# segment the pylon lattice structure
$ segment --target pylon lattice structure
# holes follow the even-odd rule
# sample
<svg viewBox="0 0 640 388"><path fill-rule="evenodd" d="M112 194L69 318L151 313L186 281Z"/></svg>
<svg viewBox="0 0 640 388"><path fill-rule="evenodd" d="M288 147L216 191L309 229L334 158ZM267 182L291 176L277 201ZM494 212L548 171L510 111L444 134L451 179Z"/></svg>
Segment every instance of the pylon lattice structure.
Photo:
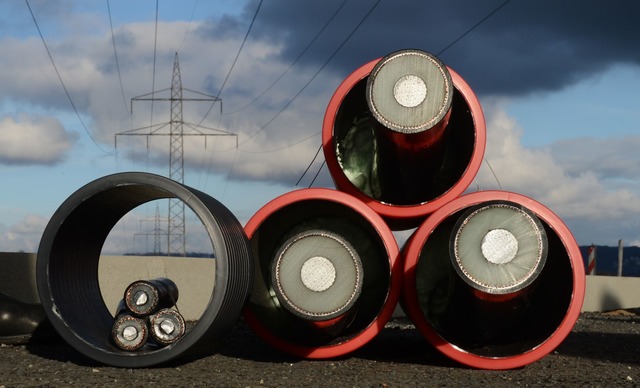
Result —
<svg viewBox="0 0 640 388"><path fill-rule="evenodd" d="M182 85L178 56L176 52L173 70L171 89L171 108L170 131L170 163L169 178L184 184L183 112ZM186 236L185 223L184 202L175 198L169 198L168 220L168 254L177 254L186 255L185 248L185 242Z"/></svg>
<svg viewBox="0 0 640 388"><path fill-rule="evenodd" d="M220 102L220 113L222 113L222 100L218 97L184 88L182 84L178 55L176 52L174 62L171 86L170 88L141 95L131 99L131 112L133 112L133 101L170 101L170 122L159 123L118 133L115 136L116 149L118 136L169 136L169 178L184 184L184 136L193 136L205 137L214 136L235 136L237 145L237 135L230 132L185 122L183 118L183 105L184 101L199 102L208 102L212 104ZM167 225L167 256L186 256L185 203L175 198L169 198ZM191 93L196 97L184 97L184 91ZM161 96L168 91L170 96ZM186 126L190 131L185 131ZM168 126L169 131L165 132Z"/></svg>
<svg viewBox="0 0 640 388"><path fill-rule="evenodd" d="M161 240L163 235L167 235L166 231L162 230L161 222L166 219L160 215L160 210L158 204L156 204L155 212L155 216L153 218L145 219L140 220L140 229L143 231L142 224L148 222L154 222L154 227L152 231L147 230L143 232L136 233L133 237L143 236L148 239L149 235L153 237L153 252L154 256L159 256L162 251L162 247Z"/></svg>

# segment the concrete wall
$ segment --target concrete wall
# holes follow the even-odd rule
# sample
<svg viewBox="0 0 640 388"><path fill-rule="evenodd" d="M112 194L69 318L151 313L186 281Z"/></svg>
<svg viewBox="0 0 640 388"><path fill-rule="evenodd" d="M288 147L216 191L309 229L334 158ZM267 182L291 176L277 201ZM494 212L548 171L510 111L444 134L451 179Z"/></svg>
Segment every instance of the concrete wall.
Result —
<svg viewBox="0 0 640 388"><path fill-rule="evenodd" d="M100 289L106 306L113 314L128 285L136 280L163 277L169 278L175 282L179 290L178 308L181 313L188 320L198 319L204 311L211 297L213 290L215 271L215 260L203 258L188 258L125 256L102 256L99 263L98 274ZM35 273L36 253L0 253L0 292L27 303L39 303Z"/></svg>
<svg viewBox="0 0 640 388"><path fill-rule="evenodd" d="M636 308L640 307L640 277L593 276L589 275L586 278L586 293L582 311L604 311L625 308Z"/></svg>
<svg viewBox="0 0 640 388"><path fill-rule="evenodd" d="M204 258L147 257L139 256L102 256L99 265L99 282L103 298L107 306L113 314L119 302L123 297L126 287L133 282L142 279L152 279L162 277L168 278L175 282L179 291L179 296L177 305L181 314L188 320L196 320L202 315L212 295L215 276L215 260Z"/></svg>
<svg viewBox="0 0 640 388"><path fill-rule="evenodd" d="M181 313L188 319L197 319L202 314L212 294L215 269L215 259L124 256L102 256L99 266L99 282L106 306L113 312L127 285L136 280L160 277L168 277L178 284L180 294L178 305ZM586 293L582 311L604 311L625 308L640 308L640 277L586 276ZM0 253L0 292L29 303L39 303L35 278L35 265L36 255L32 253Z"/></svg>
<svg viewBox="0 0 640 388"><path fill-rule="evenodd" d="M36 253L10 253L0 252L0 293L2 293L26 303L39 303L40 301L37 290L35 271L36 257Z"/></svg>

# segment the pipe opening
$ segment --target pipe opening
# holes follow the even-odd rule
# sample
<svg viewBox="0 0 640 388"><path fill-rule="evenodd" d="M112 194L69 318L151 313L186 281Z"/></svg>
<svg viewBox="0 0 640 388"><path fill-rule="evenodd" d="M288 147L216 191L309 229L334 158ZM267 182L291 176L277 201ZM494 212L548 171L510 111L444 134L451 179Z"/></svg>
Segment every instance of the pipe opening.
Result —
<svg viewBox="0 0 640 388"><path fill-rule="evenodd" d="M445 194L460 180L470 164L473 155L476 139L474 122L470 107L462 94L455 88L452 93L451 112L448 123L441 134L422 146L411 138L421 134L404 135L399 138L393 133L379 129L379 124L367 106L366 91L368 76L354 85L344 97L336 115L333 128L333 145L336 158L342 173L360 192L377 201L394 205L416 205L429 202Z"/></svg>
<svg viewBox="0 0 640 388"><path fill-rule="evenodd" d="M438 335L455 347L471 354L487 357L508 357L521 355L535 349L553 335L564 319L571 303L573 291L573 277L571 260L561 239L551 226L542 219L538 220L547 241L548 250L545 263L533 280L524 287L520 287L507 294L492 293L485 287L479 287L462 274L450 249L450 241L460 227L460 223L470 215L463 208L442 221L433 231L422 247L415 269L416 297L423 317ZM480 250L483 233L479 233L474 243L478 252L475 257L481 256ZM502 237L498 237L498 241L504 241Z"/></svg>
<svg viewBox="0 0 640 388"><path fill-rule="evenodd" d="M344 315L353 307L361 293L364 273L360 257L349 241L341 235L320 229L303 231L289 238L274 256L272 261L271 282L280 304L290 312L304 319L315 321L323 321Z"/></svg>
<svg viewBox="0 0 640 388"><path fill-rule="evenodd" d="M43 234L38 252L37 267L38 289L43 306L54 327L69 344L90 358L109 365L131 367L154 365L190 353L199 353L209 350L213 344L199 341L202 336L217 338L234 324L240 316L253 273L247 239L239 222L222 204L205 194L160 176L142 173L120 173L101 178L84 186L67 199L54 214ZM155 350L143 348L132 357L132 353L116 348L109 340L114 314L111 310L117 306L106 306L100 285L100 257L109 233L122 217L138 206L150 201L176 197L195 213L207 232L210 243L216 255L214 277L211 296L198 322L190 332L173 345Z"/></svg>
<svg viewBox="0 0 640 388"><path fill-rule="evenodd" d="M450 240L450 255L454 269L467 284L481 292L492 294L512 294L525 288L533 283L545 265L548 249L547 237L543 227L537 216L527 209L515 203L506 201L489 201L471 208L462 215L454 227Z"/></svg>
<svg viewBox="0 0 640 388"><path fill-rule="evenodd" d="M389 257L382 238L370 223L354 210L336 202L313 199L292 203L271 214L255 231L251 237L252 247L258 270L248 308L269 333L285 341L303 347L315 347L337 345L355 337L369 326L381 312L389 293L391 277ZM314 272L305 273L313 265ZM277 271L278 265L287 267Z"/></svg>
<svg viewBox="0 0 640 388"><path fill-rule="evenodd" d="M167 212L170 202L166 199L158 199L142 204L129 211L113 226L103 245L98 266L98 278L103 301L113 316L116 312L118 302L124 298L128 308L135 316L148 316L150 310L156 311L161 308L174 308L183 314L191 327L198 321L207 307L208 298L203 296L213 293L215 276L215 253L205 226L194 212L186 205L184 210L185 220L184 253L175 251L171 252L168 231L170 227ZM162 306L157 306L157 286L169 300L162 301ZM156 280L160 280L158 284L147 284Z"/></svg>

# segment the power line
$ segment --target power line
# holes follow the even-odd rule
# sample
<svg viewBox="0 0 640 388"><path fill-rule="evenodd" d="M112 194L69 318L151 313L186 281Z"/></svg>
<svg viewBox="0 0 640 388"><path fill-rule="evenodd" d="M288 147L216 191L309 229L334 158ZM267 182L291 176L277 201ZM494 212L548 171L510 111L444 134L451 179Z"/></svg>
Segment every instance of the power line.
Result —
<svg viewBox="0 0 640 388"><path fill-rule="evenodd" d="M303 173L294 186L298 186L298 185L310 168L315 161L320 152L320 151L322 148L322 146L320 146L314 156L312 160L307 167Z"/></svg>
<svg viewBox="0 0 640 388"><path fill-rule="evenodd" d="M296 93L292 99L288 101L283 108L282 107L278 113L265 124L255 132L247 138L239 143L241 145L254 137L269 125L281 114L288 108L291 104L311 83L320 73L337 54L375 9L377 7L381 0L377 0L369 10L354 28L334 51L324 63L301 89Z"/></svg>
<svg viewBox="0 0 640 388"><path fill-rule="evenodd" d="M260 0L246 33L230 68L216 96L216 100L220 100L219 98L232 72L247 40L254 24L258 14L264 0ZM215 105L215 101L213 101L205 114L198 124L199 127L206 119ZM229 170L227 177L227 181L231 175L235 162L235 158L237 154L238 143L236 143L236 152L234 152L234 158ZM221 102L220 110L222 116L222 104ZM226 184L224 189L226 194ZM209 175L207 173L207 178Z"/></svg>
<svg viewBox="0 0 640 388"><path fill-rule="evenodd" d="M275 152L283 150L304 142L321 134L321 131L318 131L299 140L297 140L293 142L286 145L282 146L272 149L267 150L263 149L253 151L241 150L240 151L244 153L254 154L258 154Z"/></svg>
<svg viewBox="0 0 640 388"><path fill-rule="evenodd" d="M314 184L316 180L319 175L319 174L326 163L326 159L325 161L324 159L320 167L316 173L314 177L308 186L309 188Z"/></svg>
<svg viewBox="0 0 640 388"><path fill-rule="evenodd" d="M155 92L155 83L156 67L157 45L158 18L159 8L159 0L156 0L155 24L154 41L153 65L152 76L152 93ZM150 109L151 113L150 114L150 126L153 122L153 109L154 105L152 99Z"/></svg>
<svg viewBox="0 0 640 388"><path fill-rule="evenodd" d="M106 1L108 11L110 27L111 31L113 48L114 50L114 54L117 71L120 87L121 92L125 110L130 116L131 114L127 107L127 103L123 87L120 68L119 63L117 52L115 39L112 20L112 17L109 0Z"/></svg>
<svg viewBox="0 0 640 388"><path fill-rule="evenodd" d="M506 0L483 18L478 22L466 31L444 48L438 52L438 56L445 52L447 50L470 33L496 13L510 2L510 0ZM501 191L502 187L498 177L491 165L487 159L483 157L484 162L485 162L490 170L496 181Z"/></svg>
<svg viewBox="0 0 640 388"><path fill-rule="evenodd" d="M453 41L437 53L436 56L440 55L446 51L451 47L470 33L492 16L502 8L510 2L510 0L506 0L474 25Z"/></svg>
<svg viewBox="0 0 640 388"><path fill-rule="evenodd" d="M96 147L105 153L110 153L100 146L93 137L82 119L80 114L76 106L73 101L67 88L55 63L51 53L47 45L42 32L37 21L33 11L30 5L28 0L25 1L44 46L48 56L60 82L71 105L82 126L89 137Z"/></svg>
<svg viewBox="0 0 640 388"><path fill-rule="evenodd" d="M283 78L286 73L297 63L324 31L335 18L347 2L349 0L344 0L325 23L323 26L314 37L299 54L294 60L264 91L259 94L246 105L238 109L227 114L229 115L234 114L246 108L251 105L264 95Z"/></svg>
<svg viewBox="0 0 640 388"><path fill-rule="evenodd" d="M232 64L215 98L219 98L235 66L240 54L241 53L251 31L257 17L259 11L264 0L260 0L245 36L241 44ZM198 125L201 125L203 121L207 118L216 102L213 102L204 116Z"/></svg>
<svg viewBox="0 0 640 388"><path fill-rule="evenodd" d="M181 43L176 52L179 52L187 38L190 33L191 27L195 13L198 2L198 0L195 0L194 3L192 10L190 19L185 34Z"/></svg>

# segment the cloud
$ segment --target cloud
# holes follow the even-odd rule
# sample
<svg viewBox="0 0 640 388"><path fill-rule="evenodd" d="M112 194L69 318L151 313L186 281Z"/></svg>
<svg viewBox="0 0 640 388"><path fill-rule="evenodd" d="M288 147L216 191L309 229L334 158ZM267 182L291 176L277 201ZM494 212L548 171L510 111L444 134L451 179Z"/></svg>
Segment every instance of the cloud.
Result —
<svg viewBox="0 0 640 388"><path fill-rule="evenodd" d="M640 12L640 4L629 2L614 7L597 0L583 1L579 4L549 0L537 1L511 1L474 29L475 25L502 4L502 0L487 2L452 2L444 0L421 2L410 0L401 0L392 2L381 2L329 65L330 70L338 73L348 71L364 62L402 48L417 48L438 54L453 43L442 55L443 61L465 76L478 93L485 94L520 95L537 91L558 90L615 63L627 63L640 64L640 53L636 48L637 27L633 16ZM284 0L274 0L264 5L260 12L255 30L257 34L278 37L287 43L281 54L284 62L296 57L340 5L340 0L292 3ZM323 62L336 47L341 44L374 4L374 0L361 0L345 5L325 32L312 47L302 60L303 64L311 67ZM256 6L252 3L247 3L247 11ZM457 41L465 32L470 32Z"/></svg>
<svg viewBox="0 0 640 388"><path fill-rule="evenodd" d="M9 116L0 119L0 164L13 165L49 165L61 162L72 148L77 140L77 134L66 131L60 121L53 117L31 117L23 113L16 118Z"/></svg>
<svg viewBox="0 0 640 388"><path fill-rule="evenodd" d="M104 9L90 16L68 1L45 11L45 3L33 3L37 15L49 15L40 19L50 49L62 77L93 138L111 148L116 133L169 121L169 103L154 102L152 116L149 102L136 102L131 116L129 98L151 92L153 82L157 91L170 86L175 51L179 50L183 86L216 96L228 74L230 76L221 94L223 114L217 104L203 121L211 103L184 103L184 120L237 134L237 139L224 137L185 140L185 169L193 173L226 175L233 181L257 181L293 186L318 150L324 112L333 93L344 77L368 61L402 48L417 48L439 53L504 1L458 3L443 0L420 2L405 0L381 2L324 69L320 69L374 5L374 0L347 1L328 27L293 67L289 68L342 3L338 0L307 2L265 1L249 37L231 72L229 73L257 4L247 0L243 14L216 16L194 21L159 21L154 77L154 21L115 24L115 39L124 94L122 98L108 20ZM440 55L444 62L457 71L484 100L493 97L505 98L559 90L622 62L636 67L640 62L635 16L640 10L640 3L630 2L614 7L596 0L587 0L580 3L547 1L511 1ZM488 159L504 188L532 196L565 218L585 243L592 239L613 240L619 231L627 241L640 240L637 235L638 192L637 152L638 138L572 139L536 148L526 148L521 141L522 128L508 115L506 102L485 105L489 121ZM0 58L0 101L29 108L42 115L4 116L0 126L0 164L58 164L85 133L75 134L64 129L58 120L43 116L69 117L64 124L76 119L32 24L11 23L13 28L28 32L0 38L3 54ZM168 138L118 138L118 154L134 159L146 158L157 170L168 168ZM498 187L490 171L484 165L477 179L485 189ZM331 184L325 168L315 185ZM321 162L321 155L302 184L309 181ZM24 6L14 6L26 16ZM11 136L20 133L20 143Z"/></svg>
<svg viewBox="0 0 640 388"><path fill-rule="evenodd" d="M153 83L158 90L170 87L175 52L179 49L183 86L216 96L228 74L228 81L221 93L223 114L216 105L203 121L211 103L183 103L183 120L238 134L239 150L234 152L234 139L215 138L204 147L202 138L185 141L185 165L188 170L227 175L233 180L259 180L290 185L296 181L317 150L323 115L332 93L346 75L370 60L402 48L412 47L439 52L503 2L460 4L443 1L424 3L405 0L380 4L321 72L321 67L373 5L373 1L348 2L295 65L287 70L339 7L340 1L293 3L276 0L263 4L253 29L233 69L229 72L255 10L255 2L247 2L243 14L208 17L205 21L159 21L155 73L153 59L155 24L151 21L116 25L115 40L125 97L123 102L113 54L112 36L105 19L88 34L72 34L64 27L58 35L49 36L48 44L71 96L83 115L88 116L89 131L100 144L112 146L116 133L169 121L169 104L155 102L152 116L149 102L135 102L132 116L128 113L130 98L150 92ZM548 3L553 13L533 2L511 2L445 52L441 58L465 77L478 94L510 96L559 89L615 63L638 63L638 52L627 32L636 30L634 22L621 17L633 10L606 6L588 0L580 10L580 18L574 17L575 5ZM5 54L0 60L4 75L0 75L0 97L41 108L69 112L70 108L38 38L7 38L1 40ZM120 138L118 144L126 158L149 152L146 158L158 166L167 165L169 148L167 138L134 140ZM51 24L61 12L55 11L47 21ZM286 74L273 85L286 69Z"/></svg>
<svg viewBox="0 0 640 388"><path fill-rule="evenodd" d="M0 224L0 250L4 252L16 252L20 251L29 252L37 252L38 247L41 235L45 228L47 223L47 219L38 215L28 214L21 221L13 225L6 227Z"/></svg>
<svg viewBox="0 0 640 388"><path fill-rule="evenodd" d="M611 138L603 138L583 137L558 141L550 145L550 149L560 163L564 166L569 174L574 176L587 169L597 175L598 179L605 180L612 186L622 181L626 185L640 180L640 171L638 167L640 163L640 156L638 152L640 148L640 136L622 136Z"/></svg>
<svg viewBox="0 0 640 388"><path fill-rule="evenodd" d="M628 186L620 187L611 184L612 176L606 162L600 162L597 155L589 156L580 145L600 143L609 155L623 154L629 145L624 138L608 140L605 146L599 139L581 139L574 144L563 141L544 147L526 148L521 143L522 130L514 119L508 116L505 102L496 100L484 105L487 116L487 136L486 161L478 173L477 180L482 189L502 189L517 192L528 196L547 206L572 227L579 243L586 244L593 242L613 245L620 238L632 241L640 240L640 190L632 190ZM617 175L631 180L638 172L632 168L618 170ZM497 177L497 181L490 169L489 164Z"/></svg>

